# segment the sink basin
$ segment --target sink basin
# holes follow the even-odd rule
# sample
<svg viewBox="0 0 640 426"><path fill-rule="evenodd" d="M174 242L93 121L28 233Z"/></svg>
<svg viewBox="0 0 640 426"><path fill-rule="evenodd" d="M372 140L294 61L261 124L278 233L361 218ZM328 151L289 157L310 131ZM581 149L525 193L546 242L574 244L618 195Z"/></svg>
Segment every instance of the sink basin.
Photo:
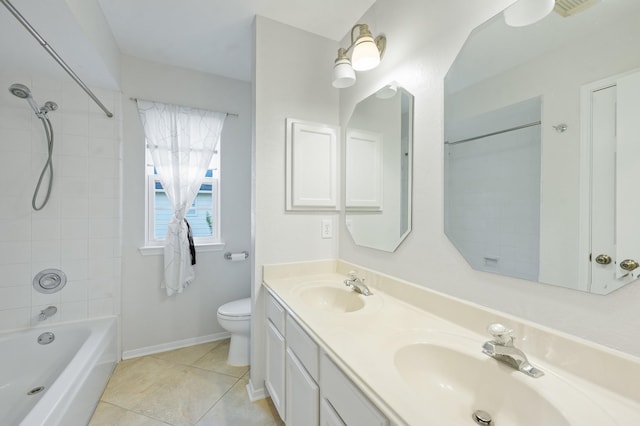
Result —
<svg viewBox="0 0 640 426"><path fill-rule="evenodd" d="M585 395L567 383L549 374L539 378L532 378L480 353L464 352L456 348L429 343L412 343L399 348L394 354L394 366L403 380L416 395L432 408L426 411L436 424L475 425L472 415L478 409L490 414L494 426L512 425L527 426L565 426L581 424L613 424L610 417L600 409Z"/></svg>
<svg viewBox="0 0 640 426"><path fill-rule="evenodd" d="M307 305L313 308L333 312L338 312L345 313L357 311L365 307L365 303L362 296L347 288L339 288L334 285L333 286L325 285L319 285L302 288L299 293L300 299Z"/></svg>

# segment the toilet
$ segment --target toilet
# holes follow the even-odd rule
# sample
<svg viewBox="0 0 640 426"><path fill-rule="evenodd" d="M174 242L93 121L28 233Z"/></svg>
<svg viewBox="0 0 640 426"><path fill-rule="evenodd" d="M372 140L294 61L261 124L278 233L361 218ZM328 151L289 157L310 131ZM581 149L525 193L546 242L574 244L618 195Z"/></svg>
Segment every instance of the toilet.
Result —
<svg viewBox="0 0 640 426"><path fill-rule="evenodd" d="M234 366L246 366L250 364L250 350L249 352L250 340L251 308L251 298L245 298L226 303L218 308L217 315L218 322L223 328L231 333L231 337L227 364Z"/></svg>

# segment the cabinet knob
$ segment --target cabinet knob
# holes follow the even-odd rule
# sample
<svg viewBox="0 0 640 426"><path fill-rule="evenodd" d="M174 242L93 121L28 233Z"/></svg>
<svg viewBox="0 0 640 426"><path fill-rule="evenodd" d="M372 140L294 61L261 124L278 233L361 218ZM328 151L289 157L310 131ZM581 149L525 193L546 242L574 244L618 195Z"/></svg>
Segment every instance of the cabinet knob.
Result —
<svg viewBox="0 0 640 426"><path fill-rule="evenodd" d="M595 259L596 263L604 265L610 264L612 260L610 256L605 254L599 254Z"/></svg>
<svg viewBox="0 0 640 426"><path fill-rule="evenodd" d="M620 267L624 270L629 271L631 271L639 267L640 265L637 261L630 259L626 259L620 263Z"/></svg>

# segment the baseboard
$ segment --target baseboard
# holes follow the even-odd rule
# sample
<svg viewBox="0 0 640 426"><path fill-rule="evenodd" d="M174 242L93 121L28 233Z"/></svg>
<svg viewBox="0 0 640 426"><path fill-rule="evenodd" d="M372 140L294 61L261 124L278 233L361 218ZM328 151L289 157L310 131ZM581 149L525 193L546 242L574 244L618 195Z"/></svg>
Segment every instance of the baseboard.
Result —
<svg viewBox="0 0 640 426"><path fill-rule="evenodd" d="M268 396L265 390L264 386L256 389L253 385L253 383L250 379L249 382L246 387L249 398L251 402L253 402L259 400L264 399Z"/></svg>
<svg viewBox="0 0 640 426"><path fill-rule="evenodd" d="M123 351L122 356L123 360L144 356L167 351L186 347L225 339L230 337L230 332L221 332L208 335L160 344L160 345L149 346L131 350Z"/></svg>

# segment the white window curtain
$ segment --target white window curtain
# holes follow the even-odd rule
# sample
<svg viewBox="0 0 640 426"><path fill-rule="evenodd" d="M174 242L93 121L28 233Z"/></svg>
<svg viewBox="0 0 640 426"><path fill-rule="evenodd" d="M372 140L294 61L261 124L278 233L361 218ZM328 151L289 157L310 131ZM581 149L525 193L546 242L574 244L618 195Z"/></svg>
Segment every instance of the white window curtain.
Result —
<svg viewBox="0 0 640 426"><path fill-rule="evenodd" d="M218 143L227 114L194 108L137 99L139 113L144 129L146 141L159 179L173 208L174 212L168 226L164 250L164 286L168 296L181 292L196 278L191 259L188 227L185 217L187 211L194 201Z"/></svg>

